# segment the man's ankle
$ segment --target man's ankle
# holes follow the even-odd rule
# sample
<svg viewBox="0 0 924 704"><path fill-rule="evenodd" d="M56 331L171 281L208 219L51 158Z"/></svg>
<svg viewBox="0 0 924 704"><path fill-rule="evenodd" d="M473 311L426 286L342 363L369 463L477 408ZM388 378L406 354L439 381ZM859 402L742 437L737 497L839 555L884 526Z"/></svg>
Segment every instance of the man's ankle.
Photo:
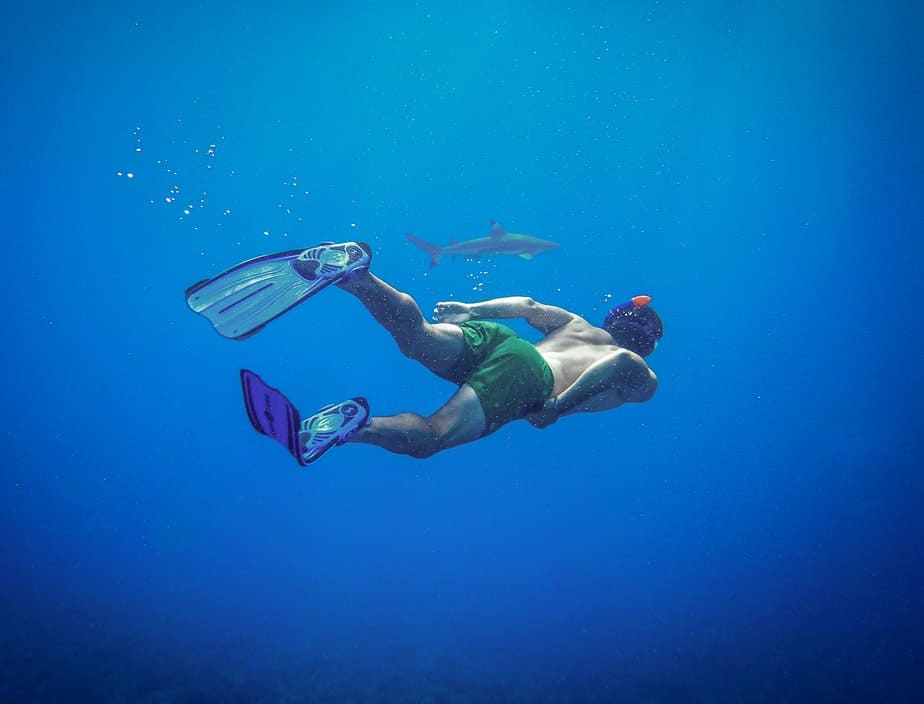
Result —
<svg viewBox="0 0 924 704"><path fill-rule="evenodd" d="M368 282L370 273L368 268L364 268L351 272L335 285L347 291L355 290L363 287Z"/></svg>

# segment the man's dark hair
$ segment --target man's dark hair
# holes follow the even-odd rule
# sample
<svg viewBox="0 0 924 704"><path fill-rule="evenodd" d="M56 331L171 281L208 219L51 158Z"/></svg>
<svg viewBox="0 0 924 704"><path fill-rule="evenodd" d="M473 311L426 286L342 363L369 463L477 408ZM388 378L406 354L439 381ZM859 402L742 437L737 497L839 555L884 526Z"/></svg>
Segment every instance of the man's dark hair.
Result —
<svg viewBox="0 0 924 704"><path fill-rule="evenodd" d="M612 310L606 317L603 327L613 338L616 344L645 357L652 353L663 334L663 327L661 319L651 306L647 305L639 307L626 307L620 306Z"/></svg>

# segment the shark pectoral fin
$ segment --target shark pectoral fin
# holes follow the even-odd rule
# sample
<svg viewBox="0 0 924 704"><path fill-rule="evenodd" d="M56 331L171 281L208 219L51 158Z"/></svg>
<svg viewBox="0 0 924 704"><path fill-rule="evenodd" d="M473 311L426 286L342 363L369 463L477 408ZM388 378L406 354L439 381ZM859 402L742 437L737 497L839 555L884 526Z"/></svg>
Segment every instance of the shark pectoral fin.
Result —
<svg viewBox="0 0 924 704"><path fill-rule="evenodd" d="M526 260L530 260L532 259L534 255L533 254L528 252L525 252L518 255L518 256Z"/></svg>
<svg viewBox="0 0 924 704"><path fill-rule="evenodd" d="M496 220L491 220L492 228L489 236L492 238L500 238L507 234L507 231Z"/></svg>

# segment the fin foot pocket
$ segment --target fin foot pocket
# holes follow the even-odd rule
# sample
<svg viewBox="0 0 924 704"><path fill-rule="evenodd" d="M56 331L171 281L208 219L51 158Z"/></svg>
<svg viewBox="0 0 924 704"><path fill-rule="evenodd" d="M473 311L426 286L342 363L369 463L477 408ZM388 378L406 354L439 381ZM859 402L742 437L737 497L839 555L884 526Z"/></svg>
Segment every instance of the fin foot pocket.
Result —
<svg viewBox="0 0 924 704"><path fill-rule="evenodd" d="M315 461L333 447L344 444L361 428L367 424L370 412L368 403L364 397L355 397L339 403L324 407L316 413L302 421L298 438L302 464L308 464Z"/></svg>

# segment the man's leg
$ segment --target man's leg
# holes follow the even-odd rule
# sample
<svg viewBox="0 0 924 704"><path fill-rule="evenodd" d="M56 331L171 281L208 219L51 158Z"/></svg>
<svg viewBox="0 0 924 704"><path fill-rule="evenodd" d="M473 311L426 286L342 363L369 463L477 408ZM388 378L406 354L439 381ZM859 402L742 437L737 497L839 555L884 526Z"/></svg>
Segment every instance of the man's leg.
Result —
<svg viewBox="0 0 924 704"><path fill-rule="evenodd" d="M441 450L476 440L482 436L485 426L485 417L479 400L472 387L464 383L444 406L428 418L411 413L403 413L392 416L372 418L371 424L358 430L348 441L375 445L391 452L409 455L416 458L427 458Z"/></svg>
<svg viewBox="0 0 924 704"><path fill-rule="evenodd" d="M432 372L441 375L447 371L455 364L462 352L464 343L462 331L457 325L427 322L413 297L396 289L368 271L361 271L339 285L341 289L355 296L373 316L393 337L404 355L419 362Z"/></svg>

